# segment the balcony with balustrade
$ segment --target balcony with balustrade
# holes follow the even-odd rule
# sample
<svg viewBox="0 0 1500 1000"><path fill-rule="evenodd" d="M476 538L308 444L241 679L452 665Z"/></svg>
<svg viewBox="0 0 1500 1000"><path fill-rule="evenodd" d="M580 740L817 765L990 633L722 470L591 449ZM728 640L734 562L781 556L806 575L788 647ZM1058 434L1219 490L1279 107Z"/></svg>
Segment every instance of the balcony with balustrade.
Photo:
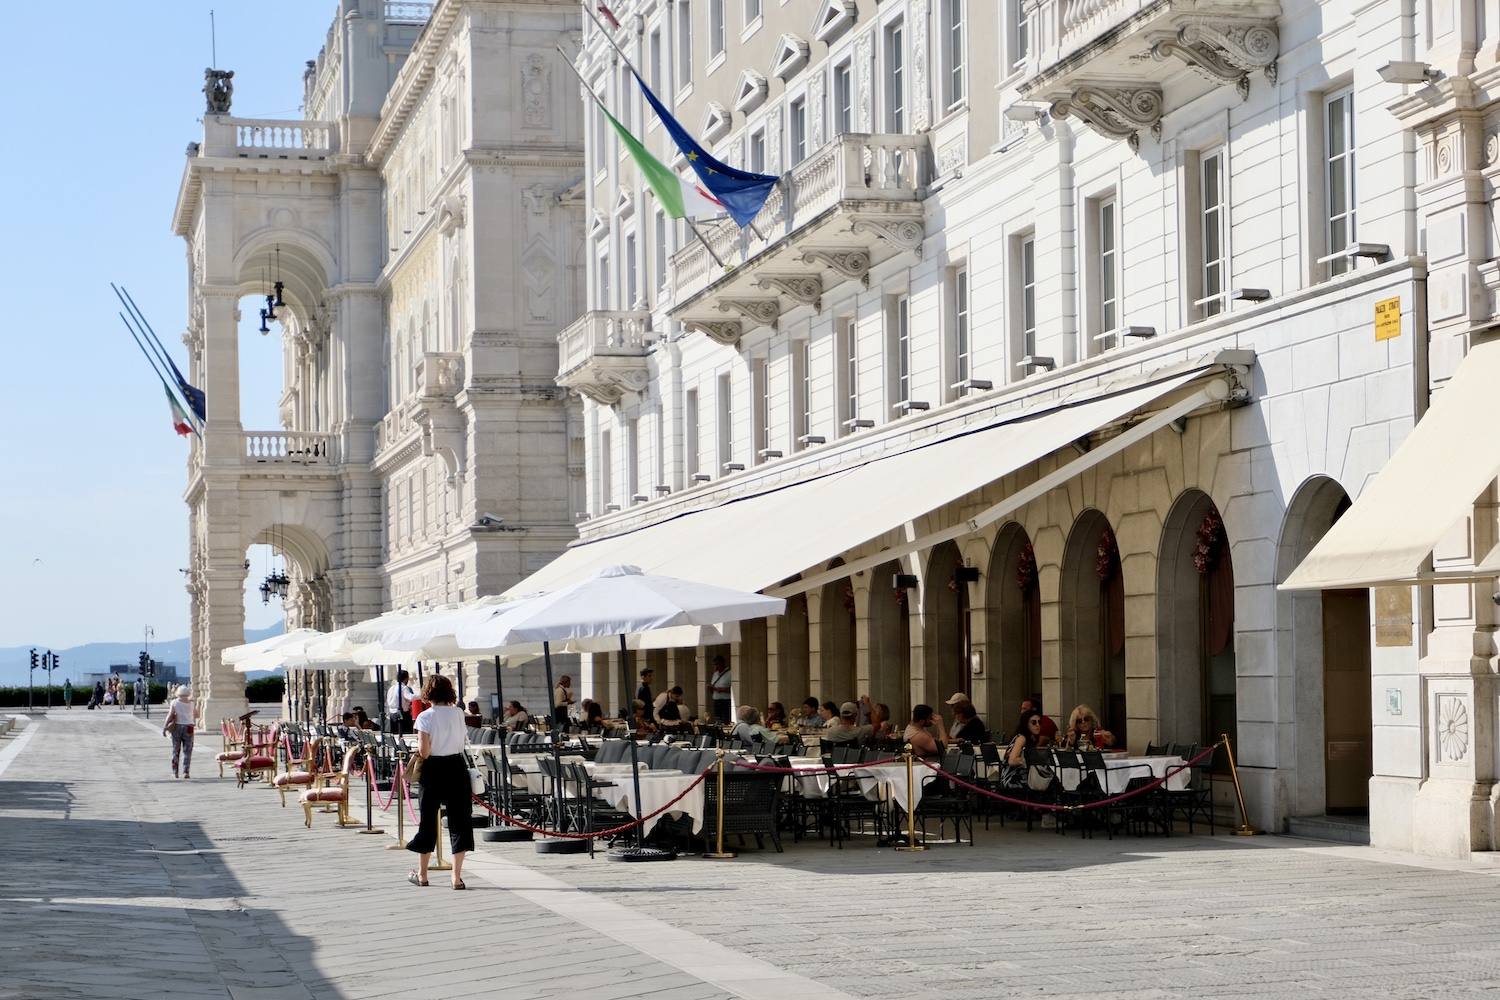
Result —
<svg viewBox="0 0 1500 1000"><path fill-rule="evenodd" d="M933 172L927 136L843 134L807 157L778 184L750 227L742 229L729 219L698 227L704 240L694 239L673 257L671 265L675 304L668 314L719 342L734 346L745 332L760 326L776 327L781 313L805 305L819 308L824 290L844 281L868 281L870 269L897 255L921 257L924 233L922 200Z"/></svg>
<svg viewBox="0 0 1500 1000"><path fill-rule="evenodd" d="M246 431L241 433L244 444L242 462L246 472L260 471L263 466L312 468L324 472L340 464L337 447L338 441L335 435L287 431Z"/></svg>
<svg viewBox="0 0 1500 1000"><path fill-rule="evenodd" d="M198 152L199 156L265 160L322 160L337 152L339 143L338 123L305 120L253 119L210 114L204 118L204 141Z"/></svg>
<svg viewBox="0 0 1500 1000"><path fill-rule="evenodd" d="M646 311L592 311L586 313L559 334L559 374L556 380L559 385L572 389L603 405L612 405L620 401L626 392L641 392L649 381L648 358L654 338L650 328L650 313Z"/></svg>
<svg viewBox="0 0 1500 1000"><path fill-rule="evenodd" d="M1282 11L1278 0L1039 0L1031 10L1025 77L1016 87L1023 100L1046 104L1056 118L1074 118L1107 138L1126 141L1137 150L1143 131L1160 138L1162 116L1171 110L1164 88L1188 69L1212 86L1233 86L1247 99L1255 75L1274 83L1279 45L1277 21Z"/></svg>

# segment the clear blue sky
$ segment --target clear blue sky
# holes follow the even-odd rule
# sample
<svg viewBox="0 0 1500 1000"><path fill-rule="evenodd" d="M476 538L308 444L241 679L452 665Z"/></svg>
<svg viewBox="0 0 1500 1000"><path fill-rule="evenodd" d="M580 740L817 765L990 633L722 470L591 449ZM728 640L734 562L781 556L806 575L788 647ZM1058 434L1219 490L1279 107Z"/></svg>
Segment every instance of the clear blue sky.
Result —
<svg viewBox="0 0 1500 1000"><path fill-rule="evenodd" d="M138 640L148 624L162 641L187 635L190 606L179 568L188 565L187 509L182 499L188 444L173 433L163 390L119 320L110 281L126 286L181 367L186 313L185 244L169 232L187 142L201 139L203 70L211 63L209 10L216 11L218 67L235 71L234 115L299 118L305 60L316 57L336 8L335 0L164 0L149 4L80 0L65 9L46 3L4 4L10 48L0 66L0 91L9 97L0 180L5 197L0 256L8 321L3 338L9 375L1 404L8 428L0 448L0 647L27 645L63 648L87 642ZM280 382L279 338L248 338L242 351L242 419L247 429L274 429ZM249 604L249 629L280 619L279 603L263 608L257 593ZM252 550L249 589L257 588L269 564L260 549Z"/></svg>

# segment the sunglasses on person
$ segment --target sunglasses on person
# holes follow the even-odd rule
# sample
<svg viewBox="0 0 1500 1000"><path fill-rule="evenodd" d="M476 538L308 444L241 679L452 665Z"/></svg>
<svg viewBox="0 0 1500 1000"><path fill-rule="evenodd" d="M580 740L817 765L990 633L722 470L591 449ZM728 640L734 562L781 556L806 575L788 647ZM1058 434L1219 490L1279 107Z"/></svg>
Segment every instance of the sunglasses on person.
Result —
<svg viewBox="0 0 1500 1000"><path fill-rule="evenodd" d="M1033 718L1033 719L1028 720L1028 726L1036 726L1040 727L1042 720Z"/></svg>

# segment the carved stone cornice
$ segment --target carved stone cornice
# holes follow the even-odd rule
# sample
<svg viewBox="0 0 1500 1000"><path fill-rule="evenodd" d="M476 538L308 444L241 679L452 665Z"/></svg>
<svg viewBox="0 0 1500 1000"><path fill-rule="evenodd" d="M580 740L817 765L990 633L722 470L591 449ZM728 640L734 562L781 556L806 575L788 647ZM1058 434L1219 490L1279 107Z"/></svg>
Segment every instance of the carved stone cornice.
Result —
<svg viewBox="0 0 1500 1000"><path fill-rule="evenodd" d="M922 244L925 233L923 226L919 221L907 220L894 221L884 219L855 216L851 223L851 232L855 234L869 232L900 250L915 253L918 259L922 259Z"/></svg>
<svg viewBox="0 0 1500 1000"><path fill-rule="evenodd" d="M1205 44L1187 44L1177 36L1156 41L1151 48L1151 55L1154 60L1163 61L1173 57L1179 59L1205 79L1216 84L1234 84L1238 90L1242 100L1247 99L1249 94L1249 76L1244 70L1226 60L1217 49Z"/></svg>
<svg viewBox="0 0 1500 1000"><path fill-rule="evenodd" d="M632 368L608 363L611 359L600 359L596 362L587 363L559 378L559 384L571 389L601 405L613 407L618 404L626 393L643 393L649 384L649 373L644 364Z"/></svg>
<svg viewBox="0 0 1500 1000"><path fill-rule="evenodd" d="M815 310L821 311L821 296L823 289L822 276L801 274L793 275L767 274L759 278L757 286L762 289L774 289L787 295L799 303L813 306Z"/></svg>
<svg viewBox="0 0 1500 1000"><path fill-rule="evenodd" d="M831 269L847 278L859 280L868 288L871 256L868 250L861 248L847 250L835 248L807 248L802 251L801 259L803 263L820 264Z"/></svg>
<svg viewBox="0 0 1500 1000"><path fill-rule="evenodd" d="M743 326L740 320L725 320L703 319L689 317L681 320L687 328L704 334L714 341L725 346L737 347L743 334Z"/></svg>
<svg viewBox="0 0 1500 1000"><path fill-rule="evenodd" d="M1188 46L1203 44L1214 47L1228 63L1245 71L1264 70L1273 65L1279 54L1279 35L1274 23L1257 22L1236 24L1194 19L1182 25L1178 32L1179 41Z"/></svg>
<svg viewBox="0 0 1500 1000"><path fill-rule="evenodd" d="M717 307L720 312L728 313L733 312L759 326L767 326L774 330L777 329L780 312L780 300L773 298L726 298L719 299Z"/></svg>
<svg viewBox="0 0 1500 1000"><path fill-rule="evenodd" d="M1119 87L1102 84L1083 84L1066 97L1055 100L1051 106L1052 116L1061 119L1075 116L1099 134L1114 140L1126 140L1134 151L1139 149L1139 133L1141 129L1156 130L1159 126L1164 107L1162 91L1156 87Z"/></svg>

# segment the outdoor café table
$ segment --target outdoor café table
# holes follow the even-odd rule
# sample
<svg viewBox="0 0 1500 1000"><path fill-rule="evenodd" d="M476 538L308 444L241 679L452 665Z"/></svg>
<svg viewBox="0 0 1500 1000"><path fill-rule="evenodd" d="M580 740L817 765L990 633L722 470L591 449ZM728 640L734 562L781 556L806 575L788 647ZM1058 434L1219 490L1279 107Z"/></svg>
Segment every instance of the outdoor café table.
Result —
<svg viewBox="0 0 1500 1000"><path fill-rule="evenodd" d="M798 773L788 776L782 790L791 791L793 781L800 790L802 796L808 798L826 798L830 781L828 772L821 757L791 757L788 765Z"/></svg>
<svg viewBox="0 0 1500 1000"><path fill-rule="evenodd" d="M675 770L641 771L639 777L641 794L640 815L644 817L656 812L697 782L700 776L696 774L685 774ZM633 795L635 782L628 772L622 775L610 775L609 779L613 784L596 788L595 795L621 811L635 814ZM701 784L678 801L666 815L691 817L693 833L701 831L704 818L705 800L703 789ZM661 817L653 816L645 820L642 829L643 834L649 834Z"/></svg>
<svg viewBox="0 0 1500 1000"><path fill-rule="evenodd" d="M908 805L908 795L907 764L903 761L891 764L864 766L850 772L859 782L861 790L866 797L878 801L883 797L882 790L888 789L887 802L894 808L904 812ZM912 761L912 774L916 786L911 793L911 804L913 808L920 803L926 785L937 775L920 761Z"/></svg>
<svg viewBox="0 0 1500 1000"><path fill-rule="evenodd" d="M1131 757L1115 754L1104 754L1106 789L1107 794L1116 795L1124 793L1133 778L1146 778L1148 772L1153 779L1159 779L1168 775L1169 770L1177 768L1162 787L1172 791L1180 791L1186 789L1190 776L1189 770L1183 767L1184 760L1179 756ZM1080 769L1072 767L1060 767L1055 770L1064 790L1071 791L1076 789L1082 777Z"/></svg>

